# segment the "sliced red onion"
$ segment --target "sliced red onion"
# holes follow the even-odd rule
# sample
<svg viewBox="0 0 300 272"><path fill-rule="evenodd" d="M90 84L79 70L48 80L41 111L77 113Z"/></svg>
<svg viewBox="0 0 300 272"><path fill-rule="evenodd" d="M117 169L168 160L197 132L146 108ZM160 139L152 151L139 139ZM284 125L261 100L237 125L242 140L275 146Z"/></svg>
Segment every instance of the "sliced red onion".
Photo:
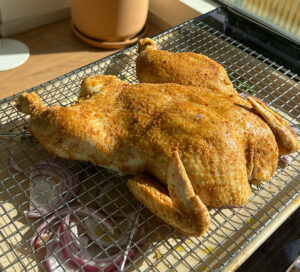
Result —
<svg viewBox="0 0 300 272"><path fill-rule="evenodd" d="M98 195L100 195L101 196L96 199L96 202L101 209L107 214L112 214L112 217L116 219L119 219L124 218L124 214L120 211L108 211L110 210L106 207L107 205L107 204L104 199L106 194L105 193L118 184L120 184L113 180L110 180L110 181L103 185L103 187L99 189L99 191Z"/></svg>
<svg viewBox="0 0 300 272"><path fill-rule="evenodd" d="M86 236L80 236L78 235L78 231L77 227L76 222L72 221L70 221L70 230L72 234L74 237L75 241L77 244L78 245L82 245L84 248L88 246L89 240Z"/></svg>
<svg viewBox="0 0 300 272"><path fill-rule="evenodd" d="M278 167L282 168L282 169L287 167L292 161L292 158L291 157L287 155L282 155L284 156L280 156L278 160ZM299 141L300 139L300 124L295 124L297 125L291 125L291 128L295 133L298 137Z"/></svg>
<svg viewBox="0 0 300 272"><path fill-rule="evenodd" d="M53 239L47 246L46 250L45 261L45 265L48 271L51 272L74 272L76 269L76 267L68 262L63 253L58 239Z"/></svg>
<svg viewBox="0 0 300 272"><path fill-rule="evenodd" d="M31 218L35 218L48 215L63 206L64 204L72 199L79 189L79 176L74 174L72 170L63 165L62 160L55 158L49 158L38 162L27 170L23 170L15 161L11 155L9 158L11 168L15 171L28 176L30 180L30 200L29 211L25 211L26 215Z"/></svg>
<svg viewBox="0 0 300 272"><path fill-rule="evenodd" d="M19 167L19 166L13 158L12 156L9 156L9 163L11 168L16 172L24 173L24 170Z"/></svg>
<svg viewBox="0 0 300 272"><path fill-rule="evenodd" d="M40 247L39 243L43 235L54 225L55 221L57 221L61 219L59 218L64 218L69 212L70 214L70 209L66 208L64 208L62 209L46 219L37 229L36 232L32 238L31 237L30 243L36 254L38 254L41 247Z"/></svg>
<svg viewBox="0 0 300 272"><path fill-rule="evenodd" d="M91 255L91 251L89 251L85 248L78 246L78 244L74 242L74 238L68 230L67 231L66 225L69 221L67 220L60 224L59 233L61 234L60 238L61 242L61 246L66 259L70 260L71 263L87 272L96 272L100 271L109 272L115 270L121 264L123 257L122 250L116 247L118 253L110 254L108 256L98 257L97 252L93 254L93 258ZM135 246L128 250L125 263L127 263L134 258L138 251Z"/></svg>
<svg viewBox="0 0 300 272"><path fill-rule="evenodd" d="M44 216L49 214L62 207L67 202L73 199L79 188L79 177L73 173L70 169L61 164L60 160L50 159L40 161L33 166L29 168L26 172L30 179L30 204L29 211L25 212L28 217L34 218Z"/></svg>
<svg viewBox="0 0 300 272"><path fill-rule="evenodd" d="M99 240L99 236L101 236L101 233L99 233L100 227L94 219L95 218L88 218L83 221L83 224L87 232L88 237L93 241L100 245L98 246L103 246L105 247L111 245L112 241L108 241L104 239Z"/></svg>
<svg viewBox="0 0 300 272"><path fill-rule="evenodd" d="M60 225L59 230L60 239L62 248L66 258L70 260L73 264L84 269L84 271L92 272L97 271L103 271L107 272L116 269L123 259L122 250L124 250L128 240L128 236L126 232L122 235L124 236L113 240L118 240L117 244L103 240L99 240L99 237L94 236L95 240L95 245L98 245L98 249L95 253L78 243L79 238L75 236L79 234L75 231L71 232L70 229L70 225L71 221L68 215ZM132 260L137 252L137 247L133 247L128 250L126 258L126 263L130 262L129 261L129 257ZM136 227L134 227L132 235L133 241L136 240L138 232ZM86 230L88 236L92 236L93 230ZM132 225L132 221L128 220L128 225ZM89 229L90 225L86 224ZM84 210L82 216L85 212Z"/></svg>
<svg viewBox="0 0 300 272"><path fill-rule="evenodd" d="M46 219L37 229L36 233L35 233L30 242L31 245L37 254L39 251L39 243L42 236L58 221L64 221L66 217L71 215L72 214L79 213L79 215L83 215L82 214L94 217L98 222L100 221L106 228L111 229L112 227L112 222L102 213L98 212L94 209L90 207L85 210L81 206L77 205L71 205L73 206L65 207ZM74 232L74 221L72 221L70 226L70 230Z"/></svg>
<svg viewBox="0 0 300 272"><path fill-rule="evenodd" d="M278 160L278 167L282 168L283 169L285 168L291 163L292 159L290 156L284 155L282 156L280 156Z"/></svg>
<svg viewBox="0 0 300 272"><path fill-rule="evenodd" d="M97 226L97 223L91 218L87 218L89 219L84 221L84 225L87 232L88 237L93 241L100 247L98 248L110 248L110 251L114 251L118 252L121 248L125 248L128 241L128 237L127 234L130 229L132 231L131 236L135 238L138 234L138 230L136 226L137 225L139 224L139 218L137 217L134 223L134 213L127 215L127 219L123 216L121 220L118 220L118 228L114 229L113 237L114 235L113 240L117 242L118 248L110 246L112 245L112 240L99 239L102 233L96 233ZM125 220L125 224L121 224L124 222L121 222ZM132 226L134 226L133 228L132 230Z"/></svg>
<svg viewBox="0 0 300 272"><path fill-rule="evenodd" d="M177 237L181 239L181 240L185 240L188 236L186 236L186 235L176 231L175 233Z"/></svg>
<svg viewBox="0 0 300 272"><path fill-rule="evenodd" d="M91 230L84 229L85 233L79 234L78 225L91 227L91 225L85 223L87 219L92 218L96 222L100 222L101 226L112 236L115 236L112 222L108 219L106 215L98 212L94 209L89 207L85 209L77 205L64 208L54 214L50 217L38 228L36 233L31 240L31 244L37 254L39 251L39 242L44 234L58 221L59 225L57 237L61 251L63 254L63 259L60 253L56 261L53 260L53 254L48 253L47 257L52 256L48 262L48 264L53 265L49 271L62 271L60 270L53 270L53 266L62 264L59 260L64 260L63 265L66 261L73 264L74 266L82 268L87 272L102 271L108 272L116 269L120 264L124 258L123 253L125 250L128 239L128 233L124 232L123 237L119 237L119 243L104 241L95 236L96 241L91 240ZM127 251L125 259L127 264L135 256L138 251L137 247L135 244ZM132 242L137 242L138 233L137 229L134 225L132 236ZM133 226L132 215L130 215L130 220L127 221L128 229ZM138 246L142 247L146 240L144 239L139 242ZM94 252L88 249L88 246L94 244ZM51 240L50 244L56 249L58 249L57 244L53 245ZM51 238L54 239L54 233ZM50 247L49 252L52 252Z"/></svg>

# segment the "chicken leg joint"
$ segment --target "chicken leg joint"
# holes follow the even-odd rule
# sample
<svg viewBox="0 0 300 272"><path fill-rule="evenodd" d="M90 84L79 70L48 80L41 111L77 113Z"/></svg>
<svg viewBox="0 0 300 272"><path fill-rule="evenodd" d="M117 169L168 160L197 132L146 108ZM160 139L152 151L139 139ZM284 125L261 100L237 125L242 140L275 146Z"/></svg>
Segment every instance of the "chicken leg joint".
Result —
<svg viewBox="0 0 300 272"><path fill-rule="evenodd" d="M156 215L170 225L185 235L194 236L200 236L204 234L210 225L210 216L206 206L202 202L199 197L195 194L194 190L182 163L177 150L173 154L173 158L168 169L168 174L167 183L168 191L155 181L154 179L147 176L137 176L129 180L127 184L130 190L136 198L140 201Z"/></svg>

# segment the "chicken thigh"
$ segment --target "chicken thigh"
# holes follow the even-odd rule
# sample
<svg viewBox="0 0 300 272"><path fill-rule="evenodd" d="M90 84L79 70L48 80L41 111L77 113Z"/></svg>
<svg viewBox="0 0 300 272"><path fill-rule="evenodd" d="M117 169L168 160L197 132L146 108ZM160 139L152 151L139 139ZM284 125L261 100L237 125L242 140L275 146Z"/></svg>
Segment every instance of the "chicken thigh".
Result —
<svg viewBox="0 0 300 272"><path fill-rule="evenodd" d="M135 197L142 202L156 215L182 233L193 236L200 236L207 230L210 220L206 205L217 207L226 206L239 206L248 201L251 193L248 179L270 180L277 166L278 148L274 134L265 121L254 112L253 103L245 100L236 95L219 92L212 92L210 88L199 86L185 86L173 83L163 84L144 83L131 85L112 76L96 76L83 79L80 97L74 104L68 107L46 107L35 93L22 93L18 99L17 108L22 112L30 115L30 131L48 151L63 158L85 161L117 171L121 174L130 174L134 176L128 181L128 187ZM274 114L269 109L270 115Z"/></svg>

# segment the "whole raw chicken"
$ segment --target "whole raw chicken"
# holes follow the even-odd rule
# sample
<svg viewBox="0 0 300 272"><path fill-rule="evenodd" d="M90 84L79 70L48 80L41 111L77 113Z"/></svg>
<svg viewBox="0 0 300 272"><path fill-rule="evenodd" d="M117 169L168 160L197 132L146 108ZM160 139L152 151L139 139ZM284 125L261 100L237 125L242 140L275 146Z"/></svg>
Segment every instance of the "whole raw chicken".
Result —
<svg viewBox="0 0 300 272"><path fill-rule="evenodd" d="M260 102L252 97L247 101L242 98L232 89L229 93L206 86L185 86L173 83L157 84L144 83L131 85L112 76L100 76L85 78L82 83L80 98L70 107L45 107L35 93L22 93L17 102L17 107L21 112L31 115L30 124L30 131L48 151L60 157L90 162L122 173L134 175L128 182L128 187L137 199L144 203L153 213L182 233L193 236L200 236L209 228L210 218L206 205L215 207L243 205L248 200L251 193L249 180L270 180L277 166L278 146L287 153L299 149L299 142L287 123Z"/></svg>

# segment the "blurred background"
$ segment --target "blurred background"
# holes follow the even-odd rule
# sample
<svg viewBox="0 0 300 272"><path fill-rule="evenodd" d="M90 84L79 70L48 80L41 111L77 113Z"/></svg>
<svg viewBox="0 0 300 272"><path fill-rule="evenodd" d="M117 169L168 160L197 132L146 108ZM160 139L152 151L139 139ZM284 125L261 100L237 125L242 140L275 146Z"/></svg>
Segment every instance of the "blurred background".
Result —
<svg viewBox="0 0 300 272"><path fill-rule="evenodd" d="M0 69L0 77L1 86L0 99L37 85L111 54L135 42L139 36L152 36L171 27L214 9L220 5L209 0L149 0L140 1L148 4L145 18L146 22L144 27L136 36L117 43L99 41L93 37L86 36L81 30L87 30L82 26L71 26L71 9L72 3L79 4L85 2L87 7L91 8L90 2L99 5L100 1L87 0L83 1L77 0L0 0L0 40L2 39L2 46L0 46L0 65L7 61L12 55L20 57L20 49L25 56L15 64L10 64ZM124 23L132 15L132 11L126 13L125 3L135 1L112 0L114 1L102 1L102 3L119 3L118 12ZM3 39L13 39L25 44L23 48L13 49L10 43L5 47L6 43ZM95 31L105 30L112 22L109 16L106 25L100 22ZM137 9L135 14L140 14ZM130 25L136 25L135 21ZM27 51L30 51L29 59Z"/></svg>

